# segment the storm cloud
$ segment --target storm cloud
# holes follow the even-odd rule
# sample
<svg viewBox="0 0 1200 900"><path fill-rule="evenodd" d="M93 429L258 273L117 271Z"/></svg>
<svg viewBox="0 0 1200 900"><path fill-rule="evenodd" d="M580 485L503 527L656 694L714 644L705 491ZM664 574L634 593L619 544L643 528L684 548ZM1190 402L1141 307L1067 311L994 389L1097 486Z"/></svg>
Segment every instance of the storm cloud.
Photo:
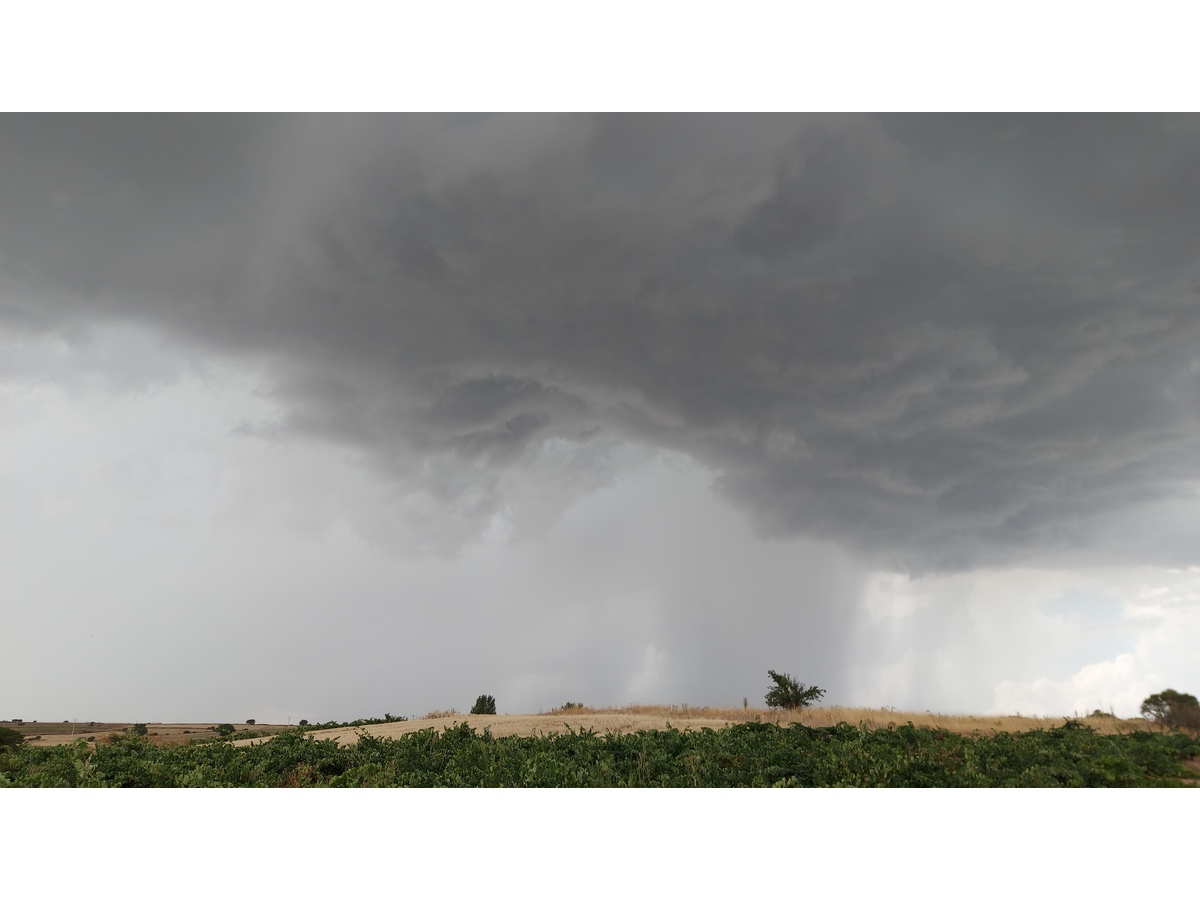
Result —
<svg viewBox="0 0 1200 900"><path fill-rule="evenodd" d="M11 338L0 359L3 378L84 377L32 348L50 338L76 349L71 366L92 366L111 391L134 391L183 376L147 342L95 360L85 352L98 328L148 329L186 358L255 366L272 403L270 415L241 417L232 435L267 446L312 442L339 448L379 486L378 507L349 517L356 534L397 556L453 558L502 534L514 546L544 538L572 505L618 483L631 455L665 452L692 460L761 539L838 546L873 567L920 576L1019 566L1198 565L1196 484L1200 463L1200 118L1191 116L737 115L7 116L0 127L0 326ZM698 661L706 637L677 638Z"/></svg>
<svg viewBox="0 0 1200 900"><path fill-rule="evenodd" d="M355 447L379 471L433 497L457 518L444 550L476 538L496 511L522 504L505 486L548 446L570 448L560 486L568 494L604 480L604 442L621 439L682 451L718 472L718 490L766 535L804 534L843 543L913 570L951 570L1063 554L1124 552L1172 564L1190 564L1192 520L1149 548L1098 527L1106 518L1195 491L1200 321L1196 249L1200 231L1200 135L1196 119L1146 116L333 116L189 116L9 117L0 139L5 326L68 331L99 319L143 321L214 352L266 359L287 416L246 430L316 436Z"/></svg>

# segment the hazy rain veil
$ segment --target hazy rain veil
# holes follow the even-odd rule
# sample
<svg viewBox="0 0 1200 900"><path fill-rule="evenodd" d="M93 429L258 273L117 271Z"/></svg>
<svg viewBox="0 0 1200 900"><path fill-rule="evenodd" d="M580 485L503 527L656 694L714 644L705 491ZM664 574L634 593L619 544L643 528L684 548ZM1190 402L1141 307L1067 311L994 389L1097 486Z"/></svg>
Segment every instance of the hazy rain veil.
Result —
<svg viewBox="0 0 1200 900"><path fill-rule="evenodd" d="M414 705L484 691L526 706L569 700L731 702L757 690L768 665L863 699L904 678L917 680L905 699L973 664L951 650L1004 600L961 602L938 592L973 573L1101 565L1195 567L1198 462L1200 135L1194 118L1062 116L348 116L13 117L0 132L0 378L11 387L35 379L119 397L241 381L240 400L221 401L222 500L211 515L260 525L283 582L319 563L273 537L278 521L311 521L344 591L298 576L290 594L263 584L243 603L247 634L286 634L246 676L285 706L286 680L271 673L334 626L341 644L403 647L388 664L315 659L307 687L387 701L380 679L406 684ZM932 578L928 590L872 580L880 571ZM996 679L962 689L961 704L990 699ZM870 613L882 592L902 615ZM865 672L860 654L873 647L881 670Z"/></svg>

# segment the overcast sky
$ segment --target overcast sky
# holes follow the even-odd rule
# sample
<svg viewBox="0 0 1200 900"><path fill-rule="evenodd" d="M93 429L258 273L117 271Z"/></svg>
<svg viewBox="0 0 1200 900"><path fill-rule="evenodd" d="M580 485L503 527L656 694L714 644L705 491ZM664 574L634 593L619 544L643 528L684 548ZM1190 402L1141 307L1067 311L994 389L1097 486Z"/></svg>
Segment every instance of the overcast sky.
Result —
<svg viewBox="0 0 1200 900"><path fill-rule="evenodd" d="M0 122L0 718L230 721L343 718L469 708L478 693L495 694L500 712L628 703L761 704L771 667L828 689L825 703L940 711L1066 714L1100 707L1131 716L1151 691L1200 689L1200 116L794 115L13 116Z"/></svg>

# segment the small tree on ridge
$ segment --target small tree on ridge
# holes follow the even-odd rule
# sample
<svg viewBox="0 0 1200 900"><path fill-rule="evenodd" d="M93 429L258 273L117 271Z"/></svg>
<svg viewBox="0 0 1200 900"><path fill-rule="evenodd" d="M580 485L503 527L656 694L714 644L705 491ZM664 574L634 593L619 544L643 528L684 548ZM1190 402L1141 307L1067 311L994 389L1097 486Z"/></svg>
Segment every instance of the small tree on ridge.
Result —
<svg viewBox="0 0 1200 900"><path fill-rule="evenodd" d="M1200 728L1200 702L1195 696L1170 689L1149 696L1141 705L1140 712L1144 717L1161 725L1172 728L1186 727L1191 728Z"/></svg>
<svg viewBox="0 0 1200 900"><path fill-rule="evenodd" d="M818 701L827 692L815 686L807 687L793 678L789 675L777 673L773 670L768 670L768 674L775 684L767 693L765 699L768 707L788 709L795 709L807 707Z"/></svg>
<svg viewBox="0 0 1200 900"><path fill-rule="evenodd" d="M474 705L470 711L471 714L479 714L496 715L496 702L493 696L484 694L478 697Z"/></svg>

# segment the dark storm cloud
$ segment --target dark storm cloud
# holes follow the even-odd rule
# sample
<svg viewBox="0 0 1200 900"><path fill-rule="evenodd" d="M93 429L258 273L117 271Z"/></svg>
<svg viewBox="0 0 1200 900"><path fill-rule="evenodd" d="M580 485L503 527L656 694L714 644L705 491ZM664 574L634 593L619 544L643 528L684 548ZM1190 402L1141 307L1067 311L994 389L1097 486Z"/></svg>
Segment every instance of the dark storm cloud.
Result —
<svg viewBox="0 0 1200 900"><path fill-rule="evenodd" d="M268 363L286 419L254 428L345 441L391 477L462 511L464 541L496 511L520 505L513 473L545 471L545 447L598 445L625 438L687 452L720 473L717 487L767 534L805 534L832 539L913 569L949 569L1066 553L1120 553L1127 543L1102 519L1191 495L1198 465L1200 134L1196 118L1136 116L638 116L8 117L0 130L0 323L11 329L83 327L100 317L147 321L200 348L250 356ZM1193 563L1183 519L1155 546L1128 550L1144 562ZM581 490L610 477L602 454L572 454L563 490Z"/></svg>

